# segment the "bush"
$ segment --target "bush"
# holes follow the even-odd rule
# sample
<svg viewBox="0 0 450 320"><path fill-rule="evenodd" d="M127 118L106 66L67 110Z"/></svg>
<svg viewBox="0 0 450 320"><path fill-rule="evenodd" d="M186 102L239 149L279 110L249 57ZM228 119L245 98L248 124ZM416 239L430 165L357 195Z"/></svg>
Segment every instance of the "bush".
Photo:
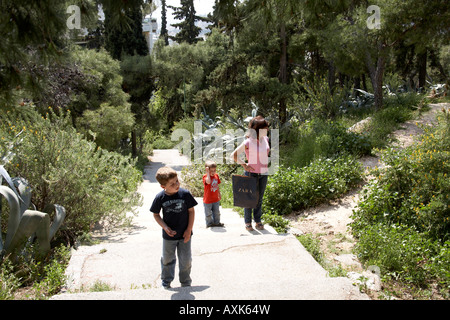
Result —
<svg viewBox="0 0 450 320"><path fill-rule="evenodd" d="M65 274L65 270L70 258L70 249L62 245L53 249L51 254L42 260L35 260L32 255L22 254L13 264L7 257L0 261L0 300L15 299L19 289L24 287L28 288L26 296L21 295L20 299L44 299L59 292L65 283L67 278ZM29 251L37 250L33 245L29 245Z"/></svg>
<svg viewBox="0 0 450 320"><path fill-rule="evenodd" d="M78 130L87 137L92 135L97 145L104 149L111 150L116 150L121 139L127 138L132 129L135 122L134 120L134 116L129 105L121 106L112 106L107 103L102 103L99 109L95 110L86 110L83 114L83 116L77 119L78 126Z"/></svg>
<svg viewBox="0 0 450 320"><path fill-rule="evenodd" d="M3 128L9 132L9 136L13 136L18 130L24 130L20 136L23 140L14 150L15 156L6 167L12 176L18 176L26 178L33 191L33 202L40 211L48 204L53 203L64 206L67 214L64 223L59 232L64 232L72 241L76 235L90 230L93 224L103 219L112 225L118 224L125 221L127 212L140 203L140 195L135 192L141 180L141 172L134 168L134 160L116 153L103 150L87 140L72 127L69 113L59 116L51 112L45 117L36 116L33 121L23 121L16 119L14 124L5 122Z"/></svg>
<svg viewBox="0 0 450 320"><path fill-rule="evenodd" d="M68 106L75 118L80 117L85 110L95 110L99 108L102 103L107 103L112 106L124 106L128 105L129 95L122 90L123 79L120 73L120 62L112 58L110 54L105 49L95 50L82 48L78 46L71 47L70 59L75 65L80 67L82 75L81 80L74 88Z"/></svg>
<svg viewBox="0 0 450 320"><path fill-rule="evenodd" d="M14 293L20 286L20 281L14 274L14 267L10 260L4 259L6 260L0 261L0 300L10 300L14 299Z"/></svg>
<svg viewBox="0 0 450 320"><path fill-rule="evenodd" d="M429 131L418 145L401 151L389 150L382 154L382 160L387 165L386 169L380 169L373 172L378 178L372 181L364 192L364 197L358 207L358 221L354 226L360 228L365 225L380 222L395 223L416 228L420 232L425 232L434 240L448 238L450 227L450 181L448 177L450 173L450 133L448 129L450 125L450 116L446 114L447 119L441 119L441 124L436 131Z"/></svg>
<svg viewBox="0 0 450 320"><path fill-rule="evenodd" d="M344 156L336 158L320 159L316 160L309 165L302 168L292 168L281 166L275 174L270 176L268 182L264 197L263 210L268 213L283 215L292 213L292 211L299 210L317 205L325 201L336 198L350 190L357 185L362 178L362 171L360 163L351 156Z"/></svg>
<svg viewBox="0 0 450 320"><path fill-rule="evenodd" d="M375 265L379 267L385 278L392 278L417 285L419 286L429 284L431 279L437 279L442 286L448 288L450 285L449 257L450 259L450 240L443 244L438 241L434 241L427 236L427 234L419 232L413 228L398 224L388 225L381 223L376 224L367 226L364 231L359 234L359 238L355 249L358 254L358 257L368 265Z"/></svg>
<svg viewBox="0 0 450 320"><path fill-rule="evenodd" d="M386 168L373 171L376 177L367 187L353 215L352 231L359 240L357 251L363 261L385 267L384 271L390 274L396 273L403 280L419 284L423 284L430 279L434 278L446 285L450 285L450 264L441 264L449 259L450 217L450 181L447 177L450 173L450 114L444 111L439 120L439 124L436 128L427 130L421 141L416 145L401 151L387 150L382 158L386 164Z"/></svg>
<svg viewBox="0 0 450 320"><path fill-rule="evenodd" d="M268 214L266 213L262 215L262 219L263 223L267 224L273 227L277 233L286 233L289 226L290 222L289 220L285 219L281 216L273 214Z"/></svg>
<svg viewBox="0 0 450 320"><path fill-rule="evenodd" d="M367 137L353 132L348 132L344 126L337 122L316 118L304 124L299 128L296 139L295 146L293 152L289 152L290 156L288 160L291 166L303 167L309 164L313 161L319 158L325 158L334 157L340 155L349 154L359 156L370 155L372 148L371 144Z"/></svg>
<svg viewBox="0 0 450 320"><path fill-rule="evenodd" d="M389 142L390 134L399 128L400 124L412 119L413 119L417 104L419 104L421 96L415 94L401 94L394 96L390 96L386 98L384 109L378 111L373 114L372 119L366 129L366 133L365 134L371 145L375 148L384 148Z"/></svg>

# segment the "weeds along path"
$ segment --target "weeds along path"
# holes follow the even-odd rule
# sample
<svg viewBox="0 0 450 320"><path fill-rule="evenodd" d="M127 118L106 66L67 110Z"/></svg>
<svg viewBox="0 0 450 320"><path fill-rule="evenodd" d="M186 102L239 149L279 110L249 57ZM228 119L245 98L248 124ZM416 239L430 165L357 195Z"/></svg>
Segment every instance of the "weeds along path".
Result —
<svg viewBox="0 0 450 320"><path fill-rule="evenodd" d="M322 299L368 299L367 295L360 293L359 288L353 285L351 280L344 277L330 278L327 273L313 258L292 234L279 234L267 224L265 230L249 232L245 230L243 218L234 210L221 208L221 221L226 225L222 227L206 228L204 217L202 198L196 198L197 202L192 241L192 267L191 276L193 281L191 287L181 287L178 278L178 265L171 289L166 290L161 287L160 270L160 261L162 245L161 229L157 224L149 210L152 201L157 192L163 190L154 178L156 170L162 166L169 165L179 172L188 162L186 158L180 157L177 150L155 150L150 163L145 169L144 180L139 189L144 198L142 207L138 208L138 214L128 228L110 232L97 232L94 236L100 243L90 246L81 246L74 251L66 273L69 277L68 291L51 298L55 300L103 299L194 300L271 300ZM97 291L101 288L106 291L99 292L90 292L92 288Z"/></svg>
<svg viewBox="0 0 450 320"><path fill-rule="evenodd" d="M324 254L331 268L341 265L345 270L350 271L362 272L364 271L356 256L352 253L352 249L355 245L355 241L349 229L348 224L352 222L351 215L359 200L360 194L363 187L348 193L341 198L326 204L304 210L300 212L295 212L288 216L292 226L291 231L294 234L311 234L320 239L321 249ZM410 120L402 124L400 129L394 131L391 135L393 142L391 146L395 148L404 148L409 146L416 142L424 131L420 126L427 125L433 125L436 121L436 116L443 108L450 109L450 103L440 103L438 104L429 104L430 110L424 113L417 119ZM384 166L379 157L371 156L360 158L360 161L366 173L366 182L373 178L368 173L371 169Z"/></svg>

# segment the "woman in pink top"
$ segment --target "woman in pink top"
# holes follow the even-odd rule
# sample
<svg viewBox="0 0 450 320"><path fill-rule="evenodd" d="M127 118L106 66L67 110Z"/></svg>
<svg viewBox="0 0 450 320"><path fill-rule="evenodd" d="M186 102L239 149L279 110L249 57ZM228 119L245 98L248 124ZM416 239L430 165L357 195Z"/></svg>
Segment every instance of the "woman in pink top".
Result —
<svg viewBox="0 0 450 320"><path fill-rule="evenodd" d="M268 174L268 157L270 149L269 141L267 135L269 124L262 116L257 116L250 121L248 133L243 143L234 150L231 156L235 162L243 166L246 176L254 176L258 178L259 182L259 200L256 208L244 208L244 217L246 229L249 231L253 231L252 224L252 212L256 229L261 230L265 228L261 222L262 211L261 208L265 189L267 184ZM241 153L245 153L247 163L240 158Z"/></svg>

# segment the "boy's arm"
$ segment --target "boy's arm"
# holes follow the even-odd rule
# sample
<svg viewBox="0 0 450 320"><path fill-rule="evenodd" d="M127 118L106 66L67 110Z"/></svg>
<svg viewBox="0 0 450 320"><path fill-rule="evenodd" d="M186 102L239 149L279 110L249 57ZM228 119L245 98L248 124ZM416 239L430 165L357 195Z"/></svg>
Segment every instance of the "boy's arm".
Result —
<svg viewBox="0 0 450 320"><path fill-rule="evenodd" d="M207 184L211 184L211 179L209 169L209 167L206 167L205 169L206 173L206 177L205 182Z"/></svg>
<svg viewBox="0 0 450 320"><path fill-rule="evenodd" d="M194 207L192 207L188 209L189 218L188 222L188 226L183 235L184 241L184 243L186 243L190 240L193 227L195 218L195 211Z"/></svg>
<svg viewBox="0 0 450 320"><path fill-rule="evenodd" d="M161 217L159 213L154 213L154 218L156 221L164 230L170 237L172 237L176 235L176 231L173 230L169 227L167 225Z"/></svg>

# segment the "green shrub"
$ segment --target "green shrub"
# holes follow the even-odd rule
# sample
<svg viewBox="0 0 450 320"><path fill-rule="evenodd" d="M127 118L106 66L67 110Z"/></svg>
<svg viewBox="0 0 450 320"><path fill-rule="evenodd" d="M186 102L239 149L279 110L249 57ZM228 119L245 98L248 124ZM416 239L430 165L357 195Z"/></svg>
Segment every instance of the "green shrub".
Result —
<svg viewBox="0 0 450 320"><path fill-rule="evenodd" d="M329 118L334 118L339 114L339 110L346 96L347 89L336 86L331 90L329 83L326 77L315 75L313 82L309 81L295 82L298 92L299 93L294 95L294 99L299 106L299 112L308 113L314 117Z"/></svg>
<svg viewBox="0 0 450 320"><path fill-rule="evenodd" d="M441 119L441 125L434 131L428 130L418 145L400 151L388 150L382 154L382 159L387 168L373 171L378 178L371 182L363 194L363 199L358 206L357 220L354 227L361 228L365 225L380 222L395 223L416 228L420 232L425 232L434 240L448 238L450 227L450 181L448 177L450 173L450 134L449 130L450 124L449 115L445 114L446 119Z"/></svg>
<svg viewBox="0 0 450 320"><path fill-rule="evenodd" d="M263 210L268 213L284 215L289 214L293 211L298 210L317 205L325 201L336 198L341 195L347 192L357 185L362 178L362 172L360 163L351 156L343 156L336 158L320 159L316 160L309 165L302 168L292 168L281 166L275 174L270 176L268 182L264 197Z"/></svg>
<svg viewBox="0 0 450 320"><path fill-rule="evenodd" d="M366 226L363 232L359 233L358 241L355 249L359 257L365 264L378 266L382 272L383 276L397 279L417 285L422 285L428 283L432 278L439 279L440 283L446 286L450 286L450 271L448 270L450 253L449 246L450 242L448 240L443 246L437 241L432 240L425 234L419 232L413 228L406 227L399 224L387 225L382 223Z"/></svg>
<svg viewBox="0 0 450 320"><path fill-rule="evenodd" d="M2 260L4 261L0 261L0 300L9 300L14 299L14 293L20 286L20 281L14 273L14 268L12 262L7 259Z"/></svg>
<svg viewBox="0 0 450 320"><path fill-rule="evenodd" d="M262 222L271 226L275 229L277 233L286 233L289 225L290 224L289 220L286 219L281 216L273 214L269 214L265 213L262 216Z"/></svg>
<svg viewBox="0 0 450 320"><path fill-rule="evenodd" d="M36 268L34 276L30 281L33 280L33 287L35 291L36 298L46 298L56 294L59 292L66 282L67 278L65 271L70 258L70 248L61 245L54 249L51 256L41 264L35 262L38 267ZM34 263L32 261L28 263Z"/></svg>
<svg viewBox="0 0 450 320"><path fill-rule="evenodd" d="M89 292L99 292L114 291L115 289L115 287L114 287L108 283L100 280L96 280L89 289Z"/></svg>
<svg viewBox="0 0 450 320"><path fill-rule="evenodd" d="M288 153L291 156L283 161L291 166L303 167L307 165L318 158L325 158L334 157L340 155L349 154L359 156L370 155L372 148L371 144L367 137L353 132L348 132L346 128L341 124L337 122L316 118L304 124L298 130L294 150Z"/></svg>
<svg viewBox="0 0 450 320"><path fill-rule="evenodd" d="M450 286L450 264L445 264L441 261L449 261L450 215L450 181L448 177L450 173L450 113L444 112L440 117L438 126L433 129L428 129L420 142L416 145L401 151L389 150L382 155L382 159L386 164L386 168L373 171L376 178L368 184L353 215L352 231L359 240L357 251L363 261L383 267L385 273L397 275L401 280L423 285L431 279L436 279L445 286Z"/></svg>
<svg viewBox="0 0 450 320"><path fill-rule="evenodd" d="M86 110L83 114L83 116L77 119L77 126L79 131L87 137L92 136L97 145L104 149L111 150L116 150L121 139L127 138L135 123L134 116L129 105L121 106L112 106L107 103L102 103L98 109L94 110Z"/></svg>
<svg viewBox="0 0 450 320"><path fill-rule="evenodd" d="M8 136L12 136L20 130L24 130L20 136L22 140L14 150L15 156L6 167L12 176L21 176L28 180L29 184L33 191L33 202L38 210L42 210L48 203L56 203L65 207L67 214L64 223L59 232L64 232L66 237L72 240L78 234L88 231L94 223L103 219L113 225L120 223L125 221L127 212L140 203L140 195L135 192L142 176L140 171L134 168L134 160L116 153L107 151L97 147L95 143L88 141L73 128L69 114L58 116L52 112L45 118L38 116L32 121L21 121L17 118L13 124L5 122L3 128L10 131Z"/></svg>
<svg viewBox="0 0 450 320"><path fill-rule="evenodd" d="M176 143L176 142L171 141L169 137L161 136L156 136L152 143L152 148L155 149L170 149L174 147Z"/></svg>
<svg viewBox="0 0 450 320"><path fill-rule="evenodd" d="M384 148L389 143L390 135L393 131L399 129L400 124L412 119L413 119L417 103L419 103L418 96L415 94L409 94L405 95L401 95L387 98L385 104L384 108L376 112L372 115L372 119L366 129L365 134L371 145L375 148Z"/></svg>
<svg viewBox="0 0 450 320"><path fill-rule="evenodd" d="M59 292L65 283L67 278L65 274L65 270L70 258L70 248L61 245L53 249L51 253L44 260L35 260L32 254L28 254L20 255L14 263L7 257L0 261L0 300L15 299L18 289L25 287L32 288L24 298L22 295L21 299L45 299ZM36 250L35 245L29 245L29 252Z"/></svg>

